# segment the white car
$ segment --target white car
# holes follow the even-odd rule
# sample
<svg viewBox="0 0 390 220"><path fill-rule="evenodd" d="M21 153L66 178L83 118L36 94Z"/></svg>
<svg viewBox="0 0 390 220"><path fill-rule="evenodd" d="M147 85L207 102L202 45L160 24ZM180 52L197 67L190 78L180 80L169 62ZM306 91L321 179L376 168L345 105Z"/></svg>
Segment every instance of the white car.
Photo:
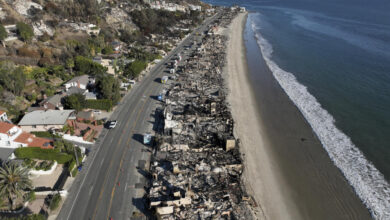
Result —
<svg viewBox="0 0 390 220"><path fill-rule="evenodd" d="M101 111L99 110L94 110L93 113L96 114L101 114Z"/></svg>
<svg viewBox="0 0 390 220"><path fill-rule="evenodd" d="M115 120L110 122L109 123L108 127L111 129L116 127L117 123L117 121Z"/></svg>

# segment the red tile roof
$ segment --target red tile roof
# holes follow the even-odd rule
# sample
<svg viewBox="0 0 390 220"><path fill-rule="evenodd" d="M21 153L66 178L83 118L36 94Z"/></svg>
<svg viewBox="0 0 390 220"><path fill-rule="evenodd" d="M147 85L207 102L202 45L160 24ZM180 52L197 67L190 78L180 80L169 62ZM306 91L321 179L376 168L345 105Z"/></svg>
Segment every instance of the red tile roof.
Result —
<svg viewBox="0 0 390 220"><path fill-rule="evenodd" d="M53 144L51 140L45 138L35 137L31 143L31 144L27 145L30 147L34 147L47 148L53 148Z"/></svg>
<svg viewBox="0 0 390 220"><path fill-rule="evenodd" d="M4 122L0 122L0 133L8 134L7 133L8 131L14 127L16 126L13 124L8 123Z"/></svg>
<svg viewBox="0 0 390 220"><path fill-rule="evenodd" d="M49 139L37 137L35 137L35 135L25 132L24 132L18 136L14 141L17 142L27 144L27 146L32 147L51 148L53 148L53 145L51 140Z"/></svg>
<svg viewBox="0 0 390 220"><path fill-rule="evenodd" d="M22 132L14 141L16 142L28 144L32 142L33 141L34 135L26 132Z"/></svg>
<svg viewBox="0 0 390 220"><path fill-rule="evenodd" d="M4 114L6 112L1 110L0 111L0 115Z"/></svg>

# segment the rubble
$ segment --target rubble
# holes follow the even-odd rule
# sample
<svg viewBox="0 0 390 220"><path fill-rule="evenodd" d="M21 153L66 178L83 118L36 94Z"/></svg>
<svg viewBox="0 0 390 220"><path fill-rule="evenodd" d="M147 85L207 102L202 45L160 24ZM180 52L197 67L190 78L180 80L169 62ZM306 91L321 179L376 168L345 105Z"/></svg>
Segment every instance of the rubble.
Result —
<svg viewBox="0 0 390 220"><path fill-rule="evenodd" d="M13 4L14 6L16 11L20 14L24 16L29 16L29 10L33 9L31 8L38 10L42 10L43 8L41 5L36 3L29 0L15 0Z"/></svg>
<svg viewBox="0 0 390 220"><path fill-rule="evenodd" d="M151 181L148 196L150 209L154 211L158 219L253 219L249 207L253 202L246 194L241 183L241 176L243 169L242 161L236 139L233 134L234 121L227 105L221 70L225 63L225 48L226 36L210 34L204 34L200 43L194 44L195 49L188 58L180 61L175 71L171 72L161 97L161 105L156 110L156 117L162 124L158 127L155 138L156 144L150 167ZM235 12L229 12L210 26L210 30L217 26L227 26L235 15Z"/></svg>

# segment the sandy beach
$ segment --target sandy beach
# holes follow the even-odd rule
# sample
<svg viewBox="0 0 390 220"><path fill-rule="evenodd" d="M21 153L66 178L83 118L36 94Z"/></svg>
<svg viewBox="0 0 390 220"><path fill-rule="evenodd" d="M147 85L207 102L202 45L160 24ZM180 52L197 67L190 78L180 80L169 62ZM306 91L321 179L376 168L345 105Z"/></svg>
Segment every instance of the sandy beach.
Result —
<svg viewBox="0 0 390 220"><path fill-rule="evenodd" d="M263 135L264 128L261 126L263 123L257 113L256 105L252 90L249 86L245 54L245 47L243 41L243 33L247 16L247 13L240 13L232 22L228 30L229 36L229 40L227 50L227 65L225 69L227 80L227 87L229 91L228 99L235 122L235 136L239 138L241 143L240 147L245 161L245 168L244 179L248 193L254 197L260 208L257 216L261 219L289 219L285 217L294 215L296 217L290 219L298 219L299 215L295 211L294 205L282 194L282 190L281 179L277 177L277 168L278 164L274 162L270 154L264 146L268 144L266 139Z"/></svg>
<svg viewBox="0 0 390 220"><path fill-rule="evenodd" d="M249 45L244 39L244 29L246 25L247 14L241 13L233 21L227 31L229 39L227 47L227 64L225 69L226 85L229 91L228 99L235 122L235 136L241 140L240 148L243 155L245 167L244 180L248 193L254 197L259 206L258 219L370 219L370 215L340 172L333 164L316 136L300 112L280 87L262 58L255 40Z"/></svg>

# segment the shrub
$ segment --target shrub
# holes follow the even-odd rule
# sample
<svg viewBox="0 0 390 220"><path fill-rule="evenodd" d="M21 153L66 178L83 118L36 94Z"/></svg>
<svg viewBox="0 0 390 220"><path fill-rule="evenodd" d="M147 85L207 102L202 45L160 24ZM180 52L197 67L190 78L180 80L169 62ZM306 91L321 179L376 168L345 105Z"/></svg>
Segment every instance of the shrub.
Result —
<svg viewBox="0 0 390 220"><path fill-rule="evenodd" d="M41 214L31 214L26 216L12 217L8 217L2 216L1 220L46 220L45 216Z"/></svg>
<svg viewBox="0 0 390 220"><path fill-rule="evenodd" d="M55 92L55 90L51 88L47 88L44 92L48 97L53 96Z"/></svg>
<svg viewBox="0 0 390 220"><path fill-rule="evenodd" d="M32 58L39 59L41 56L39 52L35 50L27 48L28 47L22 47L18 49L18 55L26 57L30 57Z"/></svg>
<svg viewBox="0 0 390 220"><path fill-rule="evenodd" d="M98 109L102 110L109 111L112 109L112 101L108 99L101 99L97 100L86 100L86 108L94 109Z"/></svg>
<svg viewBox="0 0 390 220"><path fill-rule="evenodd" d="M76 164L76 162L77 161L73 160L69 163L68 167L69 171L71 171L75 168Z"/></svg>
<svg viewBox="0 0 390 220"><path fill-rule="evenodd" d="M61 137L59 135L51 134L50 132L46 131L35 131L31 132L33 134L37 137L48 138L57 138Z"/></svg>
<svg viewBox="0 0 390 220"><path fill-rule="evenodd" d="M85 74L90 75L100 75L106 72L107 70L107 69L98 63L95 62L90 59L87 58L82 56L77 56L75 59L74 63L75 65L75 70L79 72L79 75Z"/></svg>
<svg viewBox="0 0 390 220"><path fill-rule="evenodd" d="M45 42L50 40L51 36L46 32L44 32L43 35L42 34L39 38L40 41Z"/></svg>
<svg viewBox="0 0 390 220"><path fill-rule="evenodd" d="M31 39L34 35L34 34L33 30L31 26L27 24L22 22L18 22L16 26L17 30L17 33L19 36L23 41L27 41L31 40Z"/></svg>
<svg viewBox="0 0 390 220"><path fill-rule="evenodd" d="M30 191L26 196L26 200L30 202L34 201L36 199L35 192L36 191Z"/></svg>
<svg viewBox="0 0 390 220"><path fill-rule="evenodd" d="M65 153L60 153L58 152L53 149L43 149L36 147L26 147L22 148L17 148L15 151L15 155L19 158L42 159L40 160L54 160L58 162L59 164L63 164L71 160L72 160L73 156Z"/></svg>
<svg viewBox="0 0 390 220"><path fill-rule="evenodd" d="M64 125L63 129L61 130L65 133L67 133L69 131L72 136L74 133L74 128L73 127L68 125Z"/></svg>
<svg viewBox="0 0 390 220"><path fill-rule="evenodd" d="M52 198L50 202L50 206L49 206L51 210L53 210L57 209L62 199L60 194L55 194Z"/></svg>
<svg viewBox="0 0 390 220"><path fill-rule="evenodd" d="M6 38L7 38L8 35L6 30L2 24L0 24L0 41L2 41Z"/></svg>
<svg viewBox="0 0 390 220"><path fill-rule="evenodd" d="M51 13L58 13L58 12L60 9L56 4L50 1L44 6L44 10Z"/></svg>
<svg viewBox="0 0 390 220"><path fill-rule="evenodd" d="M77 175L78 171L77 166L71 173L72 177L75 177Z"/></svg>
<svg viewBox="0 0 390 220"><path fill-rule="evenodd" d="M53 161L43 161L36 167L34 168L37 170L43 170L45 171L50 170L51 166L52 167L54 163Z"/></svg>
<svg viewBox="0 0 390 220"><path fill-rule="evenodd" d="M37 98L37 94L33 93L32 94L28 94L26 98L27 98L27 100L31 102L35 102Z"/></svg>
<svg viewBox="0 0 390 220"><path fill-rule="evenodd" d="M0 71L0 85L4 88L11 92L15 95L21 95L25 85L26 77L23 71L23 67L18 67L14 69L1 68Z"/></svg>
<svg viewBox="0 0 390 220"><path fill-rule="evenodd" d="M52 50L49 48L43 48L41 49L42 57L47 58L51 58L53 55Z"/></svg>
<svg viewBox="0 0 390 220"><path fill-rule="evenodd" d="M105 46L102 50L102 53L105 54L112 54L113 53L113 49L111 45L109 45Z"/></svg>

